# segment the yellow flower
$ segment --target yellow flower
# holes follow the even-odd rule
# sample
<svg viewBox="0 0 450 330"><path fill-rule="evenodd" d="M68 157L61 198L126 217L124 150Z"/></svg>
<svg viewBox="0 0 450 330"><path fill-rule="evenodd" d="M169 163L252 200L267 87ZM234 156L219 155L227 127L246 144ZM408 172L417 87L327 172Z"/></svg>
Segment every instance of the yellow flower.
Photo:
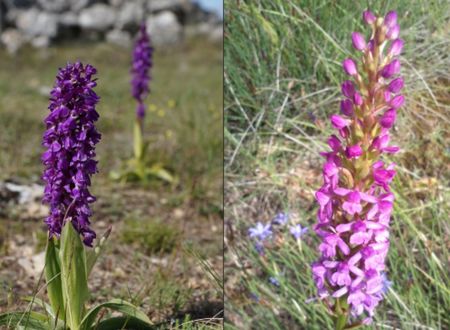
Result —
<svg viewBox="0 0 450 330"><path fill-rule="evenodd" d="M169 129L168 130L167 129L165 133L166 137L166 138L171 139L173 138L173 131Z"/></svg>
<svg viewBox="0 0 450 330"><path fill-rule="evenodd" d="M149 109L150 112L155 112L157 110L157 106L154 104L150 104Z"/></svg>
<svg viewBox="0 0 450 330"><path fill-rule="evenodd" d="M167 106L170 108L174 108L176 104L177 103L173 100L171 99L167 102Z"/></svg>
<svg viewBox="0 0 450 330"><path fill-rule="evenodd" d="M158 116L160 117L164 117L165 115L165 111L162 109L160 109L157 113Z"/></svg>

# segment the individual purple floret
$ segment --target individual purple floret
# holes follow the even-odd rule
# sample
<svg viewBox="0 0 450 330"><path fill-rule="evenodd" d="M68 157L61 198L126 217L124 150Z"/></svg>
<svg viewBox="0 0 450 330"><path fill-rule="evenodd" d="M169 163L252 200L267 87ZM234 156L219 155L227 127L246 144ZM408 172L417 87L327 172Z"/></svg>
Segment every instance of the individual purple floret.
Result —
<svg viewBox="0 0 450 330"><path fill-rule="evenodd" d="M296 240L300 239L301 237L307 233L308 229L308 227L301 227L301 225L299 224L297 224L293 226L290 226L289 230L292 235L293 235Z"/></svg>
<svg viewBox="0 0 450 330"><path fill-rule="evenodd" d="M356 32L352 33L352 43L362 60L347 59L343 61L343 71L353 79L342 82L343 99L340 105L341 115L332 115L329 120L338 133L329 137L328 144L332 151L321 153L326 159L323 169L323 186L315 193L319 207L315 229L321 240L319 247L321 258L311 266L319 297L326 300L335 317L337 329L343 329L348 319L362 319L359 324L350 324L349 328L370 323L376 308L390 284L385 275L386 268L385 261L389 247L389 226L394 200L390 185L395 175L394 164L386 165L380 158L383 153L394 153L399 151L398 147L389 145L389 129L394 125L398 109L404 104L405 98L399 94L404 85L403 78L399 77L400 65L398 57L404 45L403 40L398 39L399 31L396 12L392 11L384 17L376 17L371 11L365 11L362 18L373 29L367 45L363 34Z"/></svg>
<svg viewBox="0 0 450 330"><path fill-rule="evenodd" d="M42 156L42 160L45 167L43 179L46 183L43 201L50 205L50 214L45 221L48 226L50 236L59 237L64 223L70 221L78 233L82 235L85 245L91 246L96 236L95 232L91 229L89 219L91 212L89 204L95 202L95 197L91 195L88 189L91 175L97 172L97 161L95 161L95 146L99 141L101 136L94 125L100 116L94 108L100 99L93 90L96 85L95 79L96 69L89 64L85 66L81 63L77 62L59 70L54 87L50 94L49 114L45 120L46 131L43 137L43 146L47 149Z"/></svg>
<svg viewBox="0 0 450 330"><path fill-rule="evenodd" d="M139 31L139 35L134 47L131 73L132 77L131 83L132 87L132 95L138 102L136 113L137 117L141 120L145 117L145 109L144 100L150 91L149 87L150 75L150 70L152 66L152 57L153 49L150 44L150 39L147 33L145 23L142 23Z"/></svg>

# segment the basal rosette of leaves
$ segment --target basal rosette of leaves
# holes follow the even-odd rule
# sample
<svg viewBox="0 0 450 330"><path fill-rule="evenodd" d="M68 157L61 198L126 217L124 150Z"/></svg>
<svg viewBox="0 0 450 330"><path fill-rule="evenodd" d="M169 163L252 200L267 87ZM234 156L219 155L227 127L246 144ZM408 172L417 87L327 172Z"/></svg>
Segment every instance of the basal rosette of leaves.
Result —
<svg viewBox="0 0 450 330"><path fill-rule="evenodd" d="M385 153L395 153L399 151L398 147L389 145L389 129L393 126L397 112L404 102L404 96L398 94L403 86L403 79L398 76L400 69L399 55L403 47L403 40L398 38L400 30L396 12L391 11L384 17L377 17L368 10L363 13L363 21L372 29L369 38L358 32L352 33L352 43L358 54L359 61L350 58L343 60L343 69L350 78L342 83L341 114L330 116L331 124L338 132L327 140L331 151L322 153L326 160L323 169L323 185L315 194L319 207L315 231L321 239L319 250L322 257L312 265L312 272L319 296L326 304L334 316L336 329L352 329L371 322L377 306L381 301L387 285L385 260L389 247L389 223L395 197L388 186L395 176L395 164L387 164L379 158Z"/></svg>
<svg viewBox="0 0 450 330"><path fill-rule="evenodd" d="M46 249L44 273L49 304L34 296L26 298L29 303L27 310L23 312L10 312L0 315L0 326L17 329L49 330L54 329L86 330L97 329L151 329L151 322L147 316L135 306L123 300L115 299L95 306L88 310L85 305L89 297L88 278L100 253L103 249L110 232L110 229L94 245L95 233L90 227L89 218L91 214L89 205L96 200L89 192L90 178L97 170L95 158L95 145L100 141L100 134L96 131L95 123L100 117L94 108L99 100L93 89L96 85L96 68L77 62L59 70L54 87L51 93L49 109L50 113L45 120L46 130L43 139L43 145L46 149L42 158L45 168L43 178L47 183L43 201L50 205L50 213L45 221L48 227L49 238ZM99 318L99 313L105 308L118 312L123 315L110 318ZM42 308L46 313L34 311L35 308Z"/></svg>

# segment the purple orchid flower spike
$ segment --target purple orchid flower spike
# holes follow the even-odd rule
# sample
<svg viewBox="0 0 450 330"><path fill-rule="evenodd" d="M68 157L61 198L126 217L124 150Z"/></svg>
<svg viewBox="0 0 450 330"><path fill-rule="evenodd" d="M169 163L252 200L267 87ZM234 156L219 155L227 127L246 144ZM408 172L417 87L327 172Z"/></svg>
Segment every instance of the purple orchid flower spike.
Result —
<svg viewBox="0 0 450 330"><path fill-rule="evenodd" d="M144 100L150 91L149 86L150 78L150 70L152 66L152 59L153 49L150 44L150 39L147 32L145 23L143 21L139 31L139 35L134 47L131 73L132 77L131 84L132 90L131 88L132 95L138 103L136 111L137 118L141 120L145 117L145 109Z"/></svg>
<svg viewBox="0 0 450 330"><path fill-rule="evenodd" d="M365 11L362 18L372 29L372 35L367 43L362 33L356 32L352 33L352 42L355 49L359 51L361 60L345 59L343 63L343 70L352 80L345 80L341 87L344 98L341 102L339 115L334 114L330 118L332 126L338 131L339 135L332 135L327 141L331 151L322 153L326 158L323 170L323 184L315 194L319 206L318 215L318 224L313 228L322 241L318 248L321 256L312 266L313 278L317 287L319 299L326 300L336 318L336 329L340 329L370 323L377 307L390 284L385 276L386 266L385 261L389 246L389 228L390 218L393 208L394 196L390 190L390 185L395 175L395 164L387 165L379 158L384 153L394 153L399 151L398 146L389 146L389 130L394 124L399 110L406 100L403 95L398 94L404 86L404 79L397 76L400 72L400 62L398 58L405 42L398 38L400 30L396 12L391 11L384 17L376 17L371 11ZM357 323L347 324L350 319Z"/></svg>
<svg viewBox="0 0 450 330"><path fill-rule="evenodd" d="M96 70L93 66L77 62L59 70L54 87L51 93L49 109L50 113L44 121L47 129L43 138L43 146L47 149L43 155L42 160L45 167L43 179L46 183L43 201L50 205L50 214L45 221L49 230L49 235L59 237L63 226L70 221L74 228L83 238L85 244L91 247L96 234L90 227L89 217L91 216L90 204L95 201L95 197L91 195L88 189L91 175L97 172L97 163L95 159L95 146L99 141L101 136L94 125L100 115L94 110L99 98L93 90L96 85L94 77Z"/></svg>

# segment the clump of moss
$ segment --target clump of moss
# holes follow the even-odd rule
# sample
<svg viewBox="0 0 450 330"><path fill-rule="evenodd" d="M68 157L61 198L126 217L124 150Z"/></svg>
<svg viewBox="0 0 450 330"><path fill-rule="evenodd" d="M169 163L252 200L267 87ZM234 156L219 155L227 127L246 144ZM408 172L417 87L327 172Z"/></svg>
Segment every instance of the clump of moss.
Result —
<svg viewBox="0 0 450 330"><path fill-rule="evenodd" d="M169 225L162 223L159 221L149 221L130 219L125 221L125 225L121 236L122 242L129 244L137 244L144 249L146 254L159 253L170 253L175 246L180 233L176 229Z"/></svg>

